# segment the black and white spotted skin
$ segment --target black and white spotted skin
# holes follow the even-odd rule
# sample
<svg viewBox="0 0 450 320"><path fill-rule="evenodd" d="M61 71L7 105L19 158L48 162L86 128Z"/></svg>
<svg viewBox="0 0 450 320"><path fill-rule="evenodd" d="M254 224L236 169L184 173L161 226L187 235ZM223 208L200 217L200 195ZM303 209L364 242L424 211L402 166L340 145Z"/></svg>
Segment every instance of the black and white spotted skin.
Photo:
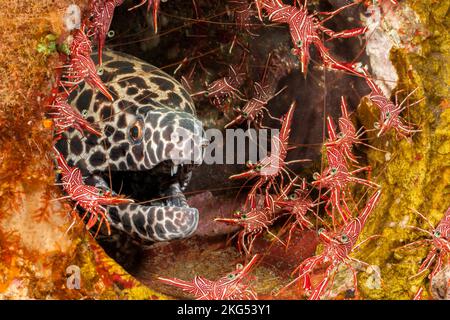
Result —
<svg viewBox="0 0 450 320"><path fill-rule="evenodd" d="M131 204L107 207L110 225L136 238L151 241L164 241L188 237L195 231L198 221L198 210L188 206L182 192L189 182L192 164L200 164L203 156L203 134L202 123L196 118L194 104L186 90L174 79L159 69L141 60L126 54L105 50L103 54L103 64L98 73L115 99L112 103L100 93L93 90L87 85L81 85L79 89L71 94L70 103L78 108L88 121L97 125L102 133L101 137L90 134L83 135L76 130L69 130L56 145L71 166L80 167L86 183L105 189L110 189L101 174L111 172L132 172L162 178L149 183L158 184L164 180L158 195L165 199L144 204ZM93 59L97 63L98 57L94 55Z"/></svg>

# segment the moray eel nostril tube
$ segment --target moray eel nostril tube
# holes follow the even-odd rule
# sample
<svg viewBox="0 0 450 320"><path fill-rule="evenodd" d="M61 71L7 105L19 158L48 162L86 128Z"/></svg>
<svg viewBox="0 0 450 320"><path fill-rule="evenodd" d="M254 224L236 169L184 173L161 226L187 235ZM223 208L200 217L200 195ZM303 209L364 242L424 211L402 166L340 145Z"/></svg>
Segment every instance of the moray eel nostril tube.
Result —
<svg viewBox="0 0 450 320"><path fill-rule="evenodd" d="M106 207L111 226L128 234L134 239L148 241L165 241L184 238L193 234L198 224L198 210L188 206L183 191L188 184L191 176L191 169L202 163L204 143L202 123L197 119L193 102L186 90L174 79L159 69L141 60L126 54L105 50L100 74L101 78L115 98L113 102L109 101L99 92L94 92L90 87L83 84L75 91L71 93L69 100L86 118L90 122L98 125L103 136L88 134L84 137L79 131L70 128L55 145L71 166L79 167L87 183L105 189L110 188L104 177L109 173L130 173L136 176L147 176L151 179L142 179L135 188L144 189L151 183L157 191L153 198L147 202ZM93 59L96 63L99 59L94 53ZM124 194L132 198L134 194Z"/></svg>

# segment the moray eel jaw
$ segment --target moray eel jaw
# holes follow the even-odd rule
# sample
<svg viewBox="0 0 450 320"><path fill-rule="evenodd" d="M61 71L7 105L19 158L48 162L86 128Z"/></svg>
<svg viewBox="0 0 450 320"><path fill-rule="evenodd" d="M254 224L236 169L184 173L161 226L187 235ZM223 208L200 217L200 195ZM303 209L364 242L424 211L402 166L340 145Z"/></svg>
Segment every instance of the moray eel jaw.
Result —
<svg viewBox="0 0 450 320"><path fill-rule="evenodd" d="M176 165L170 160L165 160L150 171L155 178L153 180L156 185L158 190L154 197L145 203L141 203L113 206L108 206L109 219L112 226L129 234L135 238L148 241L166 241L185 238L193 234L197 228L199 217L199 211L195 208L189 207L186 200L183 190L187 185L191 176L191 168L194 164L184 164Z"/></svg>

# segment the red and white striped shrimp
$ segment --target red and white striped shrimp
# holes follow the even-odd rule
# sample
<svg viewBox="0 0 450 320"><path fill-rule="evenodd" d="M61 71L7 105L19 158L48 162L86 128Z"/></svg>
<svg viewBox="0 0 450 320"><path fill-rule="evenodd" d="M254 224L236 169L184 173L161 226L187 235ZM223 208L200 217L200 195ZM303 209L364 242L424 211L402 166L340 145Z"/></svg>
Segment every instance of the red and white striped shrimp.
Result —
<svg viewBox="0 0 450 320"><path fill-rule="evenodd" d="M110 229L107 216L107 212L103 205L115 205L131 203L133 200L124 198L120 196L113 196L111 191L99 189L93 186L87 185L84 183L81 172L79 168L69 166L63 156L54 148L59 171L61 175L61 180L63 189L67 194L67 196L63 198L68 198L75 202L74 210L79 207L86 211L82 219L84 221L85 217L90 214L89 220L86 224L86 229L89 230L99 221L98 231L99 230L104 220L110 235Z"/></svg>
<svg viewBox="0 0 450 320"><path fill-rule="evenodd" d="M310 275L315 267L323 263L330 262L330 265L327 267L325 277L314 289L309 299L312 300L320 299L327 288L331 280L333 282L337 269L342 263L349 267L353 274L355 292L357 295L357 279L356 272L350 263L353 262L365 263L349 256L354 251L363 243L356 245L357 240L370 214L380 199L381 192L379 189L371 196L362 212L358 216L347 221L340 226L335 232L322 229L319 230L319 237L324 246L322 253L304 260L295 271L299 271L299 276L286 286L285 288L301 280L303 289L309 292L312 290L311 278ZM365 242L374 237L373 236L363 241Z"/></svg>
<svg viewBox="0 0 450 320"><path fill-rule="evenodd" d="M74 128L83 134L84 131L100 136L101 134L95 126L87 121L80 113L77 109L73 108L67 101L67 95L64 93L59 93L54 99L52 104L49 107L49 114L53 120L56 130L54 135L58 136L64 131L70 128Z"/></svg>
<svg viewBox="0 0 450 320"><path fill-rule="evenodd" d="M287 162L285 160L289 149L288 142L291 130L291 125L296 105L293 101L288 111L282 118L282 124L279 136L274 136L272 140L272 149L270 155L267 156L254 164L246 164L250 169L242 173L230 176L230 179L251 179L256 178L258 179L250 191L247 198L247 203L249 202L251 208L256 208L256 203L255 199L257 191L261 191L262 187L265 186L265 195L268 196L270 187L275 184L277 178L279 177L283 186L284 180L283 174L289 175L285 167L288 163L311 161L307 159L298 160Z"/></svg>
<svg viewBox="0 0 450 320"><path fill-rule="evenodd" d="M267 107L268 102L282 92L286 87L282 88L282 89L275 93L275 83L268 83L267 78L268 69L272 54L271 53L267 59L265 70L260 82L254 82L254 94L252 98L246 102L244 106L239 112L238 116L230 122L224 127L225 129L235 125L238 125L246 121L248 125L253 124L257 128L262 128L262 122L264 114L264 110L268 114L270 118L275 119L270 113Z"/></svg>
<svg viewBox="0 0 450 320"><path fill-rule="evenodd" d="M379 109L380 113L379 122L374 122L374 127L378 130L377 137L379 137L391 130L395 130L397 136L400 136L406 138L411 134L418 131L412 125L407 123L401 118L400 113L408 107L403 105L407 100L417 89L408 94L404 100L399 105L396 95L395 103L390 101L372 79L364 68L357 69L363 72L365 80L371 90L369 97L370 101ZM420 100L409 106L415 105L423 100Z"/></svg>
<svg viewBox="0 0 450 320"><path fill-rule="evenodd" d="M284 23L289 24L291 39L294 45L292 52L300 57L301 67L301 71L306 75L310 57L310 46L314 45L318 50L322 60L325 66L334 69L357 73L351 64L339 62L330 54L318 32L324 32L330 39L341 38L348 38L357 36L363 34L367 31L367 27L362 27L336 32L323 26L323 23L336 15L346 8L356 5L358 3L350 3L332 12L316 12L312 14L309 13L306 5L301 5L297 6L284 4L281 0L255 0L258 10L260 19L262 20L261 10L268 12L268 19L273 22ZM320 20L317 15L325 15L329 17Z"/></svg>
<svg viewBox="0 0 450 320"><path fill-rule="evenodd" d="M152 9L153 22L154 30L155 34L158 33L158 13L161 0L143 0L138 4L129 9L129 11L130 11L143 5L147 2L147 12L149 12L151 7Z"/></svg>
<svg viewBox="0 0 450 320"><path fill-rule="evenodd" d="M428 230L417 227L410 227L412 228L428 234L430 238L416 241L402 247L405 248L413 247L419 245L432 245L432 246L427 256L420 266L418 272L417 276L430 269L431 273L429 274L430 284L431 285L434 276L443 268L444 264L450 265L449 255L450 251L450 206L440 221L435 228L426 217L418 211L414 210L420 217L426 221L430 228ZM434 267L432 268L433 263L434 263Z"/></svg>
<svg viewBox="0 0 450 320"><path fill-rule="evenodd" d="M91 57L92 50L90 41L84 31L85 27L84 25L80 29L76 29L72 34L73 39L70 48L70 59L68 64L62 77L68 80L61 81L61 84L68 87L69 89L74 87L84 81L93 88L98 88L111 102L113 98L97 73L95 65Z"/></svg>
<svg viewBox="0 0 450 320"><path fill-rule="evenodd" d="M380 186L372 181L356 177L355 174L364 171L371 171L370 167L362 167L352 171L349 170L343 154L336 146L330 145L325 147L328 161L328 166L320 173L317 172L313 174L313 180L312 185L321 188L327 188L330 193L329 200L324 208L333 219L335 221L334 213L329 213L327 209L331 203L333 209L337 209L343 221L347 221L351 216L351 212L347 205L346 200L347 187L349 183L356 183L374 188L380 188Z"/></svg>
<svg viewBox="0 0 450 320"><path fill-rule="evenodd" d="M111 24L115 8L123 3L124 0L95 0L90 2L90 11L91 17L87 34L89 36L93 36L95 41L97 41L99 62L100 66L102 63L102 53L105 42L106 36Z"/></svg>
<svg viewBox="0 0 450 320"><path fill-rule="evenodd" d="M249 278L249 273L259 259L259 255L254 255L250 261L244 266L238 264L236 270L217 280L218 281L213 281L200 276L195 276L192 281L187 281L175 278L170 278L158 277L158 280L166 284L174 286L179 288L185 292L194 295L197 300L257 300L257 295L248 282Z"/></svg>

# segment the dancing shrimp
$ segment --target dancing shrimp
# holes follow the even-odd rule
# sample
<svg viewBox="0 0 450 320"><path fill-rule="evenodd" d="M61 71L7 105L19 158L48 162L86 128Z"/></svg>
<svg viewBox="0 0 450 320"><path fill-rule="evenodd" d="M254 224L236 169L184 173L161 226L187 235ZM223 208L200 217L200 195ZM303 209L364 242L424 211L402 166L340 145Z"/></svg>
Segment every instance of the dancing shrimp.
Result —
<svg viewBox="0 0 450 320"><path fill-rule="evenodd" d="M251 208L255 208L256 204L255 199L257 190L260 190L265 184L266 194L266 198L269 194L268 189L275 183L277 177L280 177L281 183L283 185L283 174L285 173L289 176L288 171L284 168L289 163L311 161L307 159L296 160L288 162L285 161L289 148L288 143L294 111L296 106L294 101L287 112L282 119L282 125L279 136L274 136L272 139L272 149L270 155L266 157L254 164L248 163L249 170L240 174L230 176L230 179L247 179L258 178L248 195L247 201L250 202Z"/></svg>
<svg viewBox="0 0 450 320"><path fill-rule="evenodd" d="M357 36L363 34L367 31L367 27L356 28L339 32L335 32L323 26L324 22L332 18L343 10L358 3L350 3L332 12L317 12L310 15L305 5L297 7L293 5L286 5L280 0L255 0L258 10L260 19L262 20L261 10L265 10L268 14L268 19L273 22L284 23L288 24L290 29L291 39L294 45L292 52L300 57L301 67L302 73L306 74L310 58L310 46L313 45L317 48L325 66L334 69L348 71L352 73L357 73L351 64L338 62L329 52L323 43L321 38L318 32L323 32L332 39L339 38L348 38ZM329 16L321 20L317 17L319 14Z"/></svg>
<svg viewBox="0 0 450 320"><path fill-rule="evenodd" d="M419 245L432 244L432 247L427 256L420 266L417 275L421 274L427 270L430 270L434 261L436 262L429 276L431 285L433 278L442 268L445 263L449 264L448 258L450 251L450 206L441 221L434 227L428 219L424 215L417 211L415 211L420 217L426 221L430 228L429 230L424 229L417 227L411 227L427 234L431 237L430 238L416 241L404 246L404 248Z"/></svg>
<svg viewBox="0 0 450 320"><path fill-rule="evenodd" d="M83 182L82 174L79 168L69 166L63 156L59 153L57 149L54 149L59 170L61 174L61 179L63 188L67 195L65 198L69 198L75 202L74 210L78 206L85 210L85 214L82 219L83 221L87 215L90 214L89 220L86 225L87 230L91 229L99 220L99 222L98 231L105 220L109 235L110 233L110 229L106 210L102 205L115 205L132 203L133 200L124 198L119 196L114 196L110 191L106 191L93 186L87 185Z"/></svg>
<svg viewBox="0 0 450 320"><path fill-rule="evenodd" d="M353 252L363 243L373 238L374 236L368 238L358 245L356 243L361 232L370 214L380 199L381 192L379 189L371 196L361 214L357 217L347 221L339 227L339 229L335 232L319 229L319 237L324 246L323 252L316 256L304 260L294 272L298 270L299 276L286 286L287 287L301 279L303 289L310 292L312 288L310 275L317 265L326 262L330 262L330 265L327 267L325 277L316 287L310 297L310 300L320 299L331 280L332 284L338 267L343 263L352 270L355 292L357 295L357 276L355 270L349 262L358 262L366 265L368 264L348 256Z"/></svg>
<svg viewBox="0 0 450 320"><path fill-rule="evenodd" d="M248 274L255 265L259 258L259 255L254 255L250 261L244 266L240 264L236 265L236 270L230 273L216 281L213 281L200 276L195 276L192 281L187 281L175 278L170 278L158 277L158 280L166 284L177 287L186 292L195 296L199 300L257 300L257 295L248 283Z"/></svg>

